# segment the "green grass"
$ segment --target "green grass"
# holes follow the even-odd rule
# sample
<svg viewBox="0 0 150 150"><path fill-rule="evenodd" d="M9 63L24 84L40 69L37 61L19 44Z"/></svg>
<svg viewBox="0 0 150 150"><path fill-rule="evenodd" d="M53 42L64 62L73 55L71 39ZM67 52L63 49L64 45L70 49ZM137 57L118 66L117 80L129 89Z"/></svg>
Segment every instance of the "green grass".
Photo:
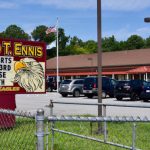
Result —
<svg viewBox="0 0 150 150"><path fill-rule="evenodd" d="M33 150L35 149L36 141L35 132L36 128L34 119L22 118L17 118L16 121L15 126L12 128L1 128L0 131L0 150L2 149L3 150Z"/></svg>
<svg viewBox="0 0 150 150"><path fill-rule="evenodd" d="M35 150L36 148L36 137L35 135L36 131L36 127L34 119L29 119L20 117L16 119L16 123L14 127L9 129L5 129L1 128L0 131L0 150ZM106 144L80 138L69 135L56 132L55 131L54 140L54 150L123 150L123 148L112 146ZM115 123L109 122L111 123L107 123L107 127L108 135L107 139L108 141L116 143L125 145L130 146L132 145L132 123ZM93 137L100 139L104 139L103 135L96 134L97 128L97 123L92 123L92 130L89 122L56 122L55 124L55 128L82 135ZM150 150L150 124L148 123L137 123L136 128L136 148L138 148L144 150ZM50 123L49 126L49 130L50 134L48 138L49 138L49 150L50 150L51 144L52 135L50 129ZM45 141L45 150L46 148L46 135L44 139ZM45 123L45 132L46 130L46 121Z"/></svg>
<svg viewBox="0 0 150 150"><path fill-rule="evenodd" d="M112 146L105 144L87 140L74 137L67 135L62 134L60 133L56 133L55 136L55 149L58 150L65 150L69 149L70 150L74 150L79 149L84 150L88 149L89 150L100 150L98 149L105 150L119 150L123 149L123 148ZM110 142L112 142L125 145L127 146L131 146L132 144L132 123L114 123L110 122L112 123L107 123L107 127L108 135L107 140ZM104 139L104 137L105 136L96 134L97 128L97 123L93 123L92 134L91 133L91 128L89 123L73 123L69 122L71 123L57 123L55 127L66 131L77 133L79 134L97 138L100 139ZM137 134L136 141L136 147L143 150L150 150L150 136L149 138L150 132L150 124L146 124L138 123L136 129Z"/></svg>

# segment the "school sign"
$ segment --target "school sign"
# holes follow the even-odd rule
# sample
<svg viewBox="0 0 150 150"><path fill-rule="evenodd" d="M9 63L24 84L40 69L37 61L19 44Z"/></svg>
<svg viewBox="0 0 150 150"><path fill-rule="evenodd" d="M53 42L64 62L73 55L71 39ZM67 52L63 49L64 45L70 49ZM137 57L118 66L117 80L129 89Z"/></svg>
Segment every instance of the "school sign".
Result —
<svg viewBox="0 0 150 150"><path fill-rule="evenodd" d="M0 39L0 93L17 93L21 94L30 93L45 93L45 72L46 52L46 48L45 43L41 42L36 42L19 40L7 39Z"/></svg>

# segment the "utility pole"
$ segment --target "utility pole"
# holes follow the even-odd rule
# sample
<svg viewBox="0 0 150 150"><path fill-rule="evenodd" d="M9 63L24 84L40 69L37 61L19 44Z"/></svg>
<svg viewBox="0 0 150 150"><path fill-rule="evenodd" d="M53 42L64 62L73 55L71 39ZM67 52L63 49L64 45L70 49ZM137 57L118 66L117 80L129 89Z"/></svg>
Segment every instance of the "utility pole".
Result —
<svg viewBox="0 0 150 150"><path fill-rule="evenodd" d="M102 21L101 16L101 0L97 0L97 39L98 47L98 51L97 55L98 54L97 58L98 62L98 103L102 103L102 44L101 40L102 36L101 29L102 28L101 25L101 19ZM102 106L98 106L98 116L101 117L102 115ZM102 133L103 129L102 128L102 124L100 123L98 123L98 133Z"/></svg>

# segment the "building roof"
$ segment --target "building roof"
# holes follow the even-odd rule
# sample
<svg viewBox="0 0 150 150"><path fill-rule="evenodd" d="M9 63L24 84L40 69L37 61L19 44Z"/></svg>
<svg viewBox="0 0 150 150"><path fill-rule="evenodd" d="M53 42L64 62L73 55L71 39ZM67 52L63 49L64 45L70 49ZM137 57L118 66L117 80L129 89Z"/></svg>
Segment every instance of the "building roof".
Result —
<svg viewBox="0 0 150 150"><path fill-rule="evenodd" d="M103 67L118 66L144 65L150 65L150 48L148 49L129 50L123 51L107 52L103 52L102 55L102 63ZM88 67L92 67L97 66L97 53L93 54L85 54L79 55L63 56L59 56L59 68L63 69L64 68L75 68ZM56 67L56 57L48 60L47 61L46 69L55 69Z"/></svg>

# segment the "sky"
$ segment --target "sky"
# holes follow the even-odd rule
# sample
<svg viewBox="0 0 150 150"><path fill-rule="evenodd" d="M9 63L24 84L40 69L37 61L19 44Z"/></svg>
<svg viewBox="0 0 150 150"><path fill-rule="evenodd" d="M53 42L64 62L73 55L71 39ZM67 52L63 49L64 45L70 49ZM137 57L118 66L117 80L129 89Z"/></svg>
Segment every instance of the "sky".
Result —
<svg viewBox="0 0 150 150"><path fill-rule="evenodd" d="M4 31L9 25L14 24L20 27L26 32L30 34L37 26L42 25L48 26L52 26L56 25L57 16L59 19L59 26L65 30L66 35L71 37L76 36L84 41L89 40L97 40L97 0L4 0L0 0L0 32ZM145 17L150 17L150 0L102 0L102 37L111 37L113 34L118 41L125 40L132 35L135 34L142 36L144 38L150 37L150 23L145 23L144 20Z"/></svg>

